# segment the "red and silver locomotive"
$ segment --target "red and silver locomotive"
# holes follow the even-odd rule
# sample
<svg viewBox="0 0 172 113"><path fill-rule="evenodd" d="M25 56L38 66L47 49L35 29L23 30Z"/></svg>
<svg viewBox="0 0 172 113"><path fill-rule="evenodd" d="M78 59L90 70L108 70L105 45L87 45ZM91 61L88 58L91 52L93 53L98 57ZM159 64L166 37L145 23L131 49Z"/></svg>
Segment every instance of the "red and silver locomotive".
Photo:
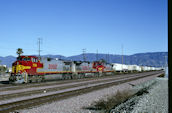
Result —
<svg viewBox="0 0 172 113"><path fill-rule="evenodd" d="M9 80L12 82L19 83L38 82L44 81L47 80L66 79L83 78L83 77L94 76L99 76L103 74L103 73L110 74L113 72L112 65L110 64L104 63L104 62L100 60L101 61L88 62L84 61L69 61L56 59L50 58L41 57L39 58L35 56L19 56L16 61L12 64L12 72Z"/></svg>

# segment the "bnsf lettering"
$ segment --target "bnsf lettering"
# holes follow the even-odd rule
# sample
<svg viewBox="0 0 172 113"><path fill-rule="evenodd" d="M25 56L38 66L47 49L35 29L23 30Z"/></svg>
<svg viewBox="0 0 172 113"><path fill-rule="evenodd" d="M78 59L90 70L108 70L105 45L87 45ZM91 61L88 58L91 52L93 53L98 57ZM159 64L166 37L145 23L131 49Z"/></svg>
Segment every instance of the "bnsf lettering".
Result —
<svg viewBox="0 0 172 113"><path fill-rule="evenodd" d="M48 70L49 69L57 69L57 64L49 64Z"/></svg>

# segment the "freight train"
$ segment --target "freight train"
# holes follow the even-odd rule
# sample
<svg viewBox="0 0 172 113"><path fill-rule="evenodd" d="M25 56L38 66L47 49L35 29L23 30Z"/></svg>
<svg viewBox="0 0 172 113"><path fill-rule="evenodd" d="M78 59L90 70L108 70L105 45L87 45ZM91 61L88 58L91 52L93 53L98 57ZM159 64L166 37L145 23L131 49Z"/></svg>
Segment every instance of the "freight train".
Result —
<svg viewBox="0 0 172 113"><path fill-rule="evenodd" d="M9 80L10 82L19 83L25 83L38 82L50 80L65 79L75 79L80 78L97 76L108 75L116 73L127 73L151 71L158 70L162 70L163 68L152 67L146 66L130 65L115 63L105 63L104 60L95 61L91 62L85 61L72 61L62 60L55 58L51 58L32 56L19 56L16 61L12 64L12 71Z"/></svg>
<svg viewBox="0 0 172 113"><path fill-rule="evenodd" d="M60 60L56 58L49 58L33 56L19 56L16 61L12 64L12 71L11 75L9 79L10 82L19 83L24 83L39 82L47 80L66 79L71 79L88 77L95 76L100 76L103 74L111 74L114 72L112 64L105 63L103 60L91 62L85 61L74 61Z"/></svg>

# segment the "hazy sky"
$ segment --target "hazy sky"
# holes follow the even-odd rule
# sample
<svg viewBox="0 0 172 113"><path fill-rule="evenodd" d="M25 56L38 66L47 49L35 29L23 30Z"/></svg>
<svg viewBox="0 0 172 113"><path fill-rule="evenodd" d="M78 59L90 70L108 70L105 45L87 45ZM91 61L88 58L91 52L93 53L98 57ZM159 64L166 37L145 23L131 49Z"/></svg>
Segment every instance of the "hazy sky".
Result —
<svg viewBox="0 0 172 113"><path fill-rule="evenodd" d="M66 56L70 56L74 55L81 54L83 48L86 48L86 52L91 53L96 53L96 49L100 53L121 54L121 45L123 45L124 50L124 54L129 55L136 53L149 52L167 51L168 46L167 43L168 39L167 26L168 26L167 19L167 0L0 0L0 56L6 56L11 55L16 56L16 48L23 48L24 54L30 55L33 54L38 54L38 48L37 41L38 43L38 38L42 38L41 48L42 50L41 54L60 54Z"/></svg>

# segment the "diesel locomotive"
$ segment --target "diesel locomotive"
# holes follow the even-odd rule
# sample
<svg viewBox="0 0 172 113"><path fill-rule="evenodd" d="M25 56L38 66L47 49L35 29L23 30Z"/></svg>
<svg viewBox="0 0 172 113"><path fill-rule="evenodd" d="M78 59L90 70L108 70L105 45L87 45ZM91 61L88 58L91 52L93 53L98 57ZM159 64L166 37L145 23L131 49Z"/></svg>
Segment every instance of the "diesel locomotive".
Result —
<svg viewBox="0 0 172 113"><path fill-rule="evenodd" d="M19 56L15 62L13 63L12 64L12 71L11 75L9 79L10 82L19 83L24 83L39 82L48 80L67 79L72 79L88 77L96 76L100 76L103 74L112 74L113 72L112 64L109 64L102 61L104 60L90 62L86 61L74 61L62 60L55 58L49 58L33 56Z"/></svg>

